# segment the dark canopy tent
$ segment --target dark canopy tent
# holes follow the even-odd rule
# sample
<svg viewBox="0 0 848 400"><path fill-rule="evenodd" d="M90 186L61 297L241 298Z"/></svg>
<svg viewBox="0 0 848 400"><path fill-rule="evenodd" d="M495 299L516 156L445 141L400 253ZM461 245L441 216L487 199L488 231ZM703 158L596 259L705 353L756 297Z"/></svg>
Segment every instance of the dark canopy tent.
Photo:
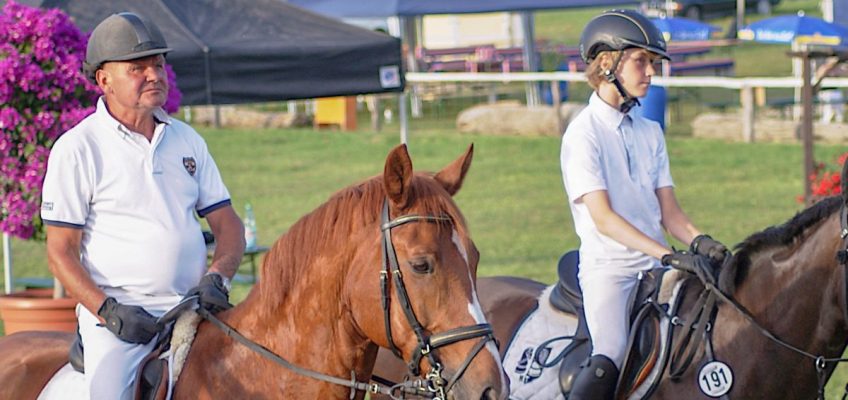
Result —
<svg viewBox="0 0 848 400"><path fill-rule="evenodd" d="M533 40L534 33L532 12L538 10L610 6L632 6L638 4L640 0L375 0L361 1L339 0L288 0L288 2L324 15L340 18L401 17L401 36L404 43L409 48L417 47L416 39L414 18L431 14L457 14L495 12L521 12L524 41L524 71L537 71L539 67L537 57L531 56L536 53ZM527 104L539 104L539 97L535 85L527 84ZM414 72L416 63L411 53L407 53L410 69Z"/></svg>
<svg viewBox="0 0 848 400"><path fill-rule="evenodd" d="M49 8L60 8L69 14L80 29L88 33L103 19L115 12L130 11L147 17L159 26L174 51L168 55L168 63L172 65L178 77L178 85L184 96L182 103L186 105L247 103L370 93L401 91L404 85L399 40L386 35L342 23L276 0L26 0L18 2Z"/></svg>
<svg viewBox="0 0 848 400"><path fill-rule="evenodd" d="M638 4L639 0L465 0L461 1L453 0L375 0L361 1L339 0L287 0L291 3L325 15L348 18L403 16L415 16L433 14L453 14L510 11L529 11L566 8L610 6L617 5L631 5Z"/></svg>

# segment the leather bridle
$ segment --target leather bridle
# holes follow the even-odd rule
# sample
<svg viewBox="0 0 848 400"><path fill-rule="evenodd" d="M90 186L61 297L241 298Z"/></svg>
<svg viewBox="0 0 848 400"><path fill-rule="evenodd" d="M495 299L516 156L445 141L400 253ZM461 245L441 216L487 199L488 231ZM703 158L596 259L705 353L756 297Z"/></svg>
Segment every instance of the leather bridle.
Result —
<svg viewBox="0 0 848 400"><path fill-rule="evenodd" d="M491 326L487 323L454 329L428 336L424 328L415 316L408 293L404 285L396 254L391 237L391 229L410 222L453 222L446 216L405 215L389 221L388 200L384 200L381 223L382 239L382 252L383 268L380 273L382 305L384 311L386 332L390 348L399 358L403 358L392 339L389 302L388 275L393 276L392 284L395 288L402 309L418 340L418 345L414 351L409 367L412 374L417 376L420 371L418 366L422 357L426 356L432 368L423 381L419 380L409 381L389 386L379 383L360 382L352 370L350 380L324 374L298 366L286 360L265 347L249 339L202 307L197 312L230 337L263 357L300 375L338 385L349 387L353 399L357 390L387 395L393 399L400 399L405 394L413 394L438 400L445 400L448 392L461 377L472 361L488 341L495 340ZM481 337L464 362L456 371L450 381L446 381L443 376L443 368L434 350L458 342Z"/></svg>
<svg viewBox="0 0 848 400"><path fill-rule="evenodd" d="M817 400L825 400L825 387L829 365L848 362L848 358L834 357L830 358L822 355L813 354L780 338L756 321L752 313L731 295L725 293L712 283L702 281L708 296L714 296L731 306L761 334L775 343L808 359L813 361L818 379ZM848 205L844 201L840 210L840 237L842 241L841 249L837 251L836 259L843 268L843 315L848 325ZM710 318L706 330L707 334L713 328L715 313L709 311ZM707 349L713 348L708 334L703 336L707 339ZM681 376L683 371L689 365L688 361L680 371L676 374ZM844 399L848 396L848 385L846 385ZM725 266L730 260L729 256L725 260ZM715 305L715 301L709 304Z"/></svg>
<svg viewBox="0 0 848 400"><path fill-rule="evenodd" d="M389 275L400 306L409 324L416 336L418 343L412 354L408 369L413 376L419 375L420 370L419 365L422 358L426 356L432 369L426 376L427 384L417 386L436 399L445 399L448 393L486 343L495 339L490 324L485 323L453 329L440 333L428 335L414 313L408 292L404 284L391 234L392 229L411 222L452 223L451 218L447 216L419 215L412 214L390 219L389 203L387 198L383 204L381 215L382 246L382 260L383 268L380 273L381 291L381 303L383 310L387 341L390 349L398 358L404 359L393 338L391 325ZM443 367L435 351L438 348L462 341L481 337L464 362L448 382L443 378Z"/></svg>

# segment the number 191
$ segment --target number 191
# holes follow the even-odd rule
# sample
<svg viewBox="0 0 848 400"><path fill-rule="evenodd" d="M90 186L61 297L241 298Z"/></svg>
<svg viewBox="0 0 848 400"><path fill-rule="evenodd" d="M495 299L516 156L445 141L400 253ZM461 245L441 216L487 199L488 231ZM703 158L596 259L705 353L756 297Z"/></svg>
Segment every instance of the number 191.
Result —
<svg viewBox="0 0 848 400"><path fill-rule="evenodd" d="M703 375L702 379L708 387L713 387L718 388L728 383L728 380L726 376L723 368L712 371L709 375L709 380L707 375Z"/></svg>

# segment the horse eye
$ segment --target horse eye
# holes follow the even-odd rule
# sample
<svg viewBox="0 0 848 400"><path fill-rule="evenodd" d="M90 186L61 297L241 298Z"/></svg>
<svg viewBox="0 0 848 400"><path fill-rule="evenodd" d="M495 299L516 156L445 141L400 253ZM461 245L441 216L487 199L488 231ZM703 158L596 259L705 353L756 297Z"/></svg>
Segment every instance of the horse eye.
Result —
<svg viewBox="0 0 848 400"><path fill-rule="evenodd" d="M427 273L431 273L433 270L431 263L426 260L411 260L407 262L415 273L423 274Z"/></svg>

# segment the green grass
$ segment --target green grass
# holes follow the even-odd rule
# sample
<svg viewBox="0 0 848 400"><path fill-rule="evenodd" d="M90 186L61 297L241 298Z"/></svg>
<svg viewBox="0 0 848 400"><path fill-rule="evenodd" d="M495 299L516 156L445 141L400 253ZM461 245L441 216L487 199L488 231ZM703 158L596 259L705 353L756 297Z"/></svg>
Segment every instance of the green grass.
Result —
<svg viewBox="0 0 848 400"><path fill-rule="evenodd" d="M410 151L417 169L437 170L458 156L469 143L475 143L475 155L472 168L457 201L467 216L475 239L483 255L480 272L484 275L509 274L523 275L550 282L554 277L553 265L561 252L577 245L562 187L558 159L560 140L552 137L506 137L456 134L449 131L411 131ZM398 139L395 132L376 133L364 131L354 133L320 132L309 130L267 130L247 131L204 129L203 133L229 187L236 210L241 213L246 202L251 202L256 213L260 244L269 244L302 215L319 205L338 189L381 172L385 156ZM800 146L785 144L747 144L687 138L670 138L668 144L674 178L681 203L698 225L724 242L735 243L753 232L788 219L801 208L794 198L802 192ZM48 276L42 242L13 240L15 276ZM842 146L817 146L817 159L832 163Z"/></svg>
<svg viewBox="0 0 848 400"><path fill-rule="evenodd" d="M560 139L544 137L501 137L457 134L453 132L413 130L410 139L410 150L416 169L436 171L461 154L469 143L475 143L474 162L457 201L468 221L473 237L481 252L480 275L519 275L547 282L555 281L555 262L563 252L578 245L563 192L558 161ZM248 131L204 129L203 133L228 185L237 211L241 213L246 202L251 202L256 213L260 244L269 244L301 216L325 201L336 190L381 172L386 153L398 142L396 131L343 133L306 130L266 130ZM794 198L801 192L801 149L799 145L777 144L746 144L686 138L672 138L667 142L680 201L697 225L725 243L732 244L765 227L785 221L801 208ZM43 243L14 240L16 276L50 276L45 265ZM830 162L845 149L841 146L817 146L817 159ZM233 298L242 299L250 287L239 284ZM844 382L848 374L841 371L836 381Z"/></svg>

